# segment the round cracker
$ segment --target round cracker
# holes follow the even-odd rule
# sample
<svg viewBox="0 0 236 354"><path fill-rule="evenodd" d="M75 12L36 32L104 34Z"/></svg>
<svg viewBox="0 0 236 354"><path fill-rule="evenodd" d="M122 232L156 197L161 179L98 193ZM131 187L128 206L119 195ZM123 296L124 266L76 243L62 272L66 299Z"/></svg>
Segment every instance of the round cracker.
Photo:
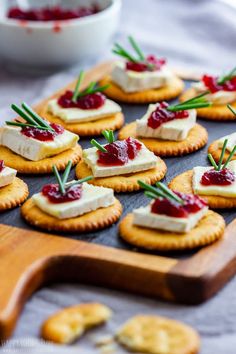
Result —
<svg viewBox="0 0 236 354"><path fill-rule="evenodd" d="M208 120L223 121L232 121L236 120L236 116L228 109L226 104L224 105L213 105L210 107L203 108L197 109L197 116L200 118ZM183 93L180 98L180 102L182 102L191 98L197 95L196 90L195 92L194 88L190 88ZM236 102L231 103L231 105L235 110L236 108Z"/></svg>
<svg viewBox="0 0 236 354"><path fill-rule="evenodd" d="M116 338L120 344L132 351L141 353L158 354L162 353L165 354L197 354L200 348L200 339L198 333L192 328L178 321L159 316L147 315L137 315L126 322L117 333Z"/></svg>
<svg viewBox="0 0 236 354"><path fill-rule="evenodd" d="M223 235L225 227L225 222L222 216L212 211L208 211L207 213L192 230L187 233L177 233L161 230L151 229L139 226L133 225L133 214L128 214L121 222L119 226L120 235L124 240L133 245L139 247L150 250L166 251L175 250L177 251L182 250L191 249L207 245L217 240Z"/></svg>
<svg viewBox="0 0 236 354"><path fill-rule="evenodd" d="M77 123L67 123L62 120L58 117L54 116L49 112L47 112L47 104L41 114L45 118L50 122L62 125L65 129L81 136L92 136L101 135L103 130L112 130L114 131L121 128L124 123L124 117L122 113L117 113L113 115L109 116L93 121L89 122Z"/></svg>
<svg viewBox="0 0 236 354"><path fill-rule="evenodd" d="M208 153L209 153L213 156L214 160L218 163L219 162L222 150L222 148L218 147L218 142L217 140L210 144L210 145L208 149ZM226 162L227 158L229 157L230 153L228 150L226 150L222 161L223 163ZM236 155L235 153L231 159L232 160L236 160Z"/></svg>
<svg viewBox="0 0 236 354"><path fill-rule="evenodd" d="M121 140L125 139L129 137L138 138L138 140L142 142L147 148L155 154L159 156L165 157L174 156L179 156L189 154L200 149L205 146L208 140L208 134L206 129L202 125L197 124L190 130L188 135L186 139L182 141L175 141L163 140L155 138L148 138L138 137L136 133L136 128L137 122L133 122L126 125L119 131L118 138Z"/></svg>
<svg viewBox="0 0 236 354"><path fill-rule="evenodd" d="M31 197L21 208L21 214L26 221L28 223L38 228L44 229L49 231L68 232L78 232L80 233L93 231L106 228L115 223L120 217L122 213L122 205L116 198L114 204L108 207L104 208L100 208L96 210L74 218L64 219L58 219L44 212L34 204L34 203Z"/></svg>
<svg viewBox="0 0 236 354"><path fill-rule="evenodd" d="M65 169L69 160L71 160L73 165L79 162L82 156L82 150L79 144L74 148L67 150L61 153L54 156L37 161L31 161L21 156L16 154L6 147L0 145L0 154L1 158L5 161L6 166L16 169L19 173L28 174L42 174L51 173L54 164L60 172Z"/></svg>
<svg viewBox="0 0 236 354"><path fill-rule="evenodd" d="M6 186L0 187L0 211L5 211L3 210L11 209L23 203L27 198L29 193L27 184L22 180L17 177L15 177L12 183Z"/></svg>
<svg viewBox="0 0 236 354"><path fill-rule="evenodd" d="M43 324L41 330L41 336L42 338L51 342L63 344L68 344L73 342L77 339L83 334L86 329L99 325L107 321L111 316L111 310L107 307L101 304L97 303L86 303L64 308L63 310L59 311L48 318Z"/></svg>
<svg viewBox="0 0 236 354"><path fill-rule="evenodd" d="M151 89L140 92L131 93L127 93L123 91L120 87L113 82L110 76L106 76L99 83L101 86L109 84L110 86L104 91L107 96L117 101L129 103L139 103L141 104L154 102L173 99L177 97L184 89L184 82L177 77L173 77L170 84L169 84L164 87L155 89Z"/></svg>
<svg viewBox="0 0 236 354"><path fill-rule="evenodd" d="M169 188L175 191L177 191L185 193L189 193L193 194L192 183L193 171L189 170L175 177L169 184ZM211 196L201 195L202 198L206 200L210 208L215 209L219 209L232 208L236 207L236 198L232 198L220 196Z"/></svg>
<svg viewBox="0 0 236 354"><path fill-rule="evenodd" d="M97 186L101 186L114 189L113 190L118 193L121 192L131 192L136 191L141 189L138 183L138 180L142 180L144 182L148 184L153 184L163 179L166 173L167 169L165 162L159 158L157 162L156 167L148 170L124 175L120 175L107 177L95 178L87 182ZM92 171L83 160L76 166L76 175L78 179L81 179L88 176L92 176Z"/></svg>

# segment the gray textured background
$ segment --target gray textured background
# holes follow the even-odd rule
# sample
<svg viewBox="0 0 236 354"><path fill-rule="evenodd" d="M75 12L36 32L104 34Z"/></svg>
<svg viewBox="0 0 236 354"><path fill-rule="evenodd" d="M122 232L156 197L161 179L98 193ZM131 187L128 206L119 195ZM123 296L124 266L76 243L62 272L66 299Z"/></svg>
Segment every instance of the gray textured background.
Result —
<svg viewBox="0 0 236 354"><path fill-rule="evenodd" d="M235 301L236 280L234 279L212 300L200 306L190 307L176 305L147 299L104 289L78 285L56 285L40 290L27 303L17 326L14 337L14 341L8 343L0 352L15 353L96 353L91 343L92 337L106 333L111 333L125 320L134 314L141 313L156 313L179 319L194 326L200 333L202 337L202 349L201 354L236 354L236 330ZM169 58L169 62L174 66L182 66L199 69L203 71L221 72L235 65L236 37L236 9L226 3L215 0L171 0L167 1L149 0L124 0L121 25L118 38L124 38L125 34L133 33L148 51L158 53ZM41 323L49 315L62 307L86 301L99 301L111 306L115 315L108 325L85 336L85 338L73 346L64 348L60 348L41 343L37 339ZM77 74L82 65L57 74L34 78L20 74L10 74L2 63L0 75L0 116L2 120L10 116L9 104L23 100L34 103L51 94L54 90L68 82ZM229 125L221 124L222 129L229 132L233 129L233 123ZM109 57L109 50L102 57L97 60ZM177 161L175 167L176 174L180 168ZM222 130L218 129L216 136L222 135ZM131 108L126 112L133 116ZM204 159L203 153L199 153L200 158ZM122 353L121 349L116 351Z"/></svg>

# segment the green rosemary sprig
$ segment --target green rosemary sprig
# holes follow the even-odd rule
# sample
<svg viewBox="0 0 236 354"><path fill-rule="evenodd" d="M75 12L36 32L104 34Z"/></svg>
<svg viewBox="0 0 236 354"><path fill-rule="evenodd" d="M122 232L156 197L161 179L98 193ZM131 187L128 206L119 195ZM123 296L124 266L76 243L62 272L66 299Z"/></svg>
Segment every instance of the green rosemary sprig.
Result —
<svg viewBox="0 0 236 354"><path fill-rule="evenodd" d="M170 111L174 112L177 111L187 110L199 108L207 107L211 106L212 103L206 100L205 96L210 92L208 91L205 92L200 94L199 95L192 98L176 105L171 105L167 107L167 110Z"/></svg>
<svg viewBox="0 0 236 354"><path fill-rule="evenodd" d="M6 121L6 124L9 125L23 127L31 127L46 130L54 131L54 129L50 126L48 122L42 118L30 107L25 103L23 102L21 106L22 106L22 108L14 104L11 105L11 107L20 117L24 119L25 122L13 121Z"/></svg>
<svg viewBox="0 0 236 354"><path fill-rule="evenodd" d="M147 61L145 56L141 49L135 40L132 36L129 36L128 39L135 53L134 54L134 55L130 53L119 44L117 43L114 44L114 48L112 50L113 53L122 57L131 62L136 63L143 63L147 65L149 67L147 68L153 69L154 67L155 66Z"/></svg>
<svg viewBox="0 0 236 354"><path fill-rule="evenodd" d="M224 159L225 153L227 146L228 141L229 140L225 139L223 144L221 153L218 165L217 164L214 159L212 155L210 154L208 154L208 158L210 161L212 165L216 171L220 171L225 168L226 168L228 164L231 160L236 151L236 144L230 153L224 164L222 166L222 163Z"/></svg>
<svg viewBox="0 0 236 354"><path fill-rule="evenodd" d="M107 152L107 151L99 142L94 139L92 139L90 143L92 144L90 145L92 145L102 152Z"/></svg>
<svg viewBox="0 0 236 354"><path fill-rule="evenodd" d="M68 161L68 163L61 179L63 185L64 187L67 182L71 169L72 165L72 161L70 161L72 160Z"/></svg>
<svg viewBox="0 0 236 354"><path fill-rule="evenodd" d="M229 103L227 106L230 111L236 116L236 111Z"/></svg>
<svg viewBox="0 0 236 354"><path fill-rule="evenodd" d="M72 97L72 101L75 103L76 103L78 99L89 94L93 94L98 92L102 92L106 90L110 85L108 84L103 86L97 87L96 86L96 82L91 82L87 88L83 90L80 91L80 87L84 78L84 73L85 72L81 71L78 78L74 92Z"/></svg>
<svg viewBox="0 0 236 354"><path fill-rule="evenodd" d="M215 161L212 155L210 153L207 155L210 162L216 171L218 170L218 166Z"/></svg>
<svg viewBox="0 0 236 354"><path fill-rule="evenodd" d="M6 124L10 126L14 126L23 127L21 128L26 127L30 127L34 128L37 126L30 124L24 123L12 121L6 121ZM49 129L44 127L40 127L41 130L49 130Z"/></svg>
<svg viewBox="0 0 236 354"><path fill-rule="evenodd" d="M81 71L78 78L74 92L72 97L72 101L76 103L78 94L79 94L79 89L84 76L84 72L82 71Z"/></svg>
<svg viewBox="0 0 236 354"><path fill-rule="evenodd" d="M140 60L141 61L145 61L146 59L144 54L133 37L131 36L128 37L128 38L133 48L137 54Z"/></svg>
<svg viewBox="0 0 236 354"><path fill-rule="evenodd" d="M57 165L53 165L53 172L57 180L61 194L64 195L65 195L66 191L63 183L61 179L60 175L56 166Z"/></svg>
<svg viewBox="0 0 236 354"><path fill-rule="evenodd" d="M83 179L80 179L76 181L68 182L66 186L66 188L68 188L75 185L80 184L81 184L90 180L94 178L93 176L86 176L88 177L84 177Z"/></svg>
<svg viewBox="0 0 236 354"><path fill-rule="evenodd" d="M220 171L222 166L222 163L225 153L228 141L229 140L225 139L223 145L220 157L218 164L217 172L218 171Z"/></svg>
<svg viewBox="0 0 236 354"><path fill-rule="evenodd" d="M232 78L236 76L236 67L234 67L230 72L225 75L224 75L219 78L218 77L217 83L220 85L224 84L226 82L231 80Z"/></svg>
<svg viewBox="0 0 236 354"><path fill-rule="evenodd" d="M145 195L151 198L155 198L154 199L158 198L162 198L171 200L180 203L178 204L182 204L185 202L173 192L166 186L163 183L159 182L156 183L156 187L147 184L140 180L138 180L138 184L145 190Z"/></svg>
<svg viewBox="0 0 236 354"><path fill-rule="evenodd" d="M68 182L67 183L68 179L71 169L72 165L72 161L70 160L67 165L62 177L60 175L56 166L54 164L53 167L53 172L57 180L61 194L64 195L65 195L67 189L72 186L79 184L81 184L84 182L91 180L94 177L92 176L88 176L82 179L76 181Z"/></svg>
<svg viewBox="0 0 236 354"><path fill-rule="evenodd" d="M114 134L112 130L104 130L103 132L102 130L102 135L104 136L108 143L113 143L115 140ZM96 148L102 152L107 152L106 148L97 141L98 140L92 139L91 142L92 145L96 147Z"/></svg>
<svg viewBox="0 0 236 354"><path fill-rule="evenodd" d="M114 134L112 130L105 130L101 132L103 133L102 134L108 142L109 143L113 143L115 140Z"/></svg>

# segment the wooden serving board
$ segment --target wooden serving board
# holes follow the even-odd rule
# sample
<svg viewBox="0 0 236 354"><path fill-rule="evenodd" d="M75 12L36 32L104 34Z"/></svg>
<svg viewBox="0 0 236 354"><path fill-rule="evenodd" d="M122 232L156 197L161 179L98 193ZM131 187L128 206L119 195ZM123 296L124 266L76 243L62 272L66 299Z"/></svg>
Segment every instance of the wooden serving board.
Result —
<svg viewBox="0 0 236 354"><path fill-rule="evenodd" d="M108 287L178 302L195 304L205 301L213 295L236 273L236 221L230 222L235 217L232 211L222 213L228 223L224 237L216 243L197 251L187 253L173 254L150 253L132 248L118 237L117 224L103 231L80 235L74 234L57 236L53 234L37 232L25 223L20 216L19 208L0 214L0 340L5 340L11 335L20 312L27 298L37 289L47 283L57 281L75 281ZM168 170L167 182L175 175L198 164L206 164L206 149L184 157L166 159ZM142 192L128 194L121 194L117 196L123 204L125 214L134 208L148 203ZM234 122L227 123L201 122L208 129L211 141L234 130ZM53 176L21 176L28 184L31 194L39 191L43 184L53 181ZM91 80L98 80L111 69L111 62L107 62L92 69L86 75L85 85ZM140 117L146 111L146 106L134 106L122 105L127 122ZM83 147L89 146L89 139L84 139L80 142ZM36 106L39 113L45 101ZM74 83L68 86L72 87Z"/></svg>

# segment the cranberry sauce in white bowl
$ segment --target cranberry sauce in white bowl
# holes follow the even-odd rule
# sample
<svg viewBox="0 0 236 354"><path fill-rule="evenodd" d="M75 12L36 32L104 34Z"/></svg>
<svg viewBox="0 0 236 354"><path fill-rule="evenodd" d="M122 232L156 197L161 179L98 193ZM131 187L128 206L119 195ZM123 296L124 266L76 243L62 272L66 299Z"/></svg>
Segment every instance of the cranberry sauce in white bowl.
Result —
<svg viewBox="0 0 236 354"><path fill-rule="evenodd" d="M0 25L0 39L1 55L7 62L31 69L47 70L60 68L75 64L82 60L88 59L99 55L108 45L118 26L121 4L121 0L79 0L53 1L53 5L59 6L59 17L63 17L64 10L81 13L81 8L83 13L85 8L86 16L74 16L74 18L67 18L61 19L52 15L47 21L38 19L36 20L21 18L11 18L14 17L27 17L27 11L32 10L37 10L42 11L52 6L52 0L27 0L23 1L27 5L23 10L23 14L13 10L13 16L9 18L9 11L17 7L22 1L9 0L1 0ZM97 11L89 11L95 5Z"/></svg>

